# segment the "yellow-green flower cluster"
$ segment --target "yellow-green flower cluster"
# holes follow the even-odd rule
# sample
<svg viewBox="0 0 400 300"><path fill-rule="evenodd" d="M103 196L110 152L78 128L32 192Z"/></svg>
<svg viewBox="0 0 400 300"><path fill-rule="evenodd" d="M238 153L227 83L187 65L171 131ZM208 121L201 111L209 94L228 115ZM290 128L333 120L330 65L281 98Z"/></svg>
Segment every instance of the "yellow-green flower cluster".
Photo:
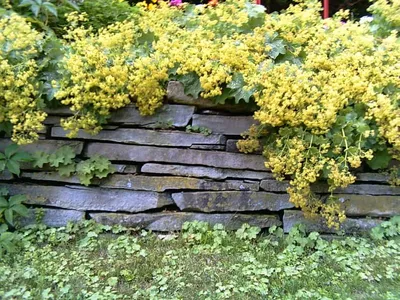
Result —
<svg viewBox="0 0 400 300"><path fill-rule="evenodd" d="M42 123L47 114L41 110L38 92L37 64L35 60L38 54L43 35L37 32L21 17L15 14L8 16L3 16L0 20L0 122L10 122L13 126L12 140L19 144L31 143L38 138L38 133L43 127Z"/></svg>
<svg viewBox="0 0 400 300"><path fill-rule="evenodd" d="M254 75L252 82L262 87L254 96L260 108L255 114L255 118L264 126L275 128L288 128L293 131L288 134L277 133L276 138L265 148L266 164L278 177L291 176L291 186L288 190L292 202L309 214L320 212L327 220L329 226L336 226L335 221L343 221L344 215L338 202L324 202L312 195L311 187L324 173L330 186L329 191L333 192L335 188L347 186L355 181L355 177L350 172L350 168L359 168L363 159L371 160L374 154L366 139L372 139L379 143L388 144L394 156L400 152L400 109L399 105L400 75L400 47L396 32L381 40L372 34L369 25L349 21L345 23L341 22L342 15L328 20L320 20L318 4L308 3L290 7L287 12L271 18L262 29L266 32L279 32L279 36L287 43L288 59L280 63L269 65ZM313 138L319 139L317 144Z"/></svg>

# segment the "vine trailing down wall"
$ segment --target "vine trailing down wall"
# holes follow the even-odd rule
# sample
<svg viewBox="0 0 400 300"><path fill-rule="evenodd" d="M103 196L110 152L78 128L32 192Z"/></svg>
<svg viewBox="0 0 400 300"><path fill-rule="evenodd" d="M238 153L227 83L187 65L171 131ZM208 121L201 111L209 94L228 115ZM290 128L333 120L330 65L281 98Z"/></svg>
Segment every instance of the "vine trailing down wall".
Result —
<svg viewBox="0 0 400 300"><path fill-rule="evenodd" d="M182 84L170 81L168 89L168 104L159 109L155 115L143 117L133 106L116 111L105 128L96 136L80 131L75 139L66 138L67 132L59 126L60 118L72 114L68 108L48 110L49 115L45 121L46 129L41 132L38 142L20 147L25 151L33 153L40 151L53 154L67 146L74 151L70 157L76 155L84 162L88 158L100 155L112 161L115 173L104 178L95 177L86 182L77 174L69 177L60 175L45 159L38 168L31 163L23 163L19 179L8 172L1 175L1 186L6 187L11 194L26 194L25 203L31 208L28 216L20 221L24 224L35 222L35 209L40 208L44 210L44 222L52 226L62 226L68 222L90 218L105 224L120 224L131 227L139 227L159 231L179 230L184 222L196 220L206 221L212 224L222 223L229 229L237 229L244 223L265 228L275 225L282 226L287 233L296 223L305 223L308 229L323 232L334 232L320 218L305 219L301 211L294 208L286 191L288 183L284 181L276 181L270 172L265 169L262 154L238 154L237 139L255 122L250 113L246 115L235 113L236 106L220 106L204 99L193 99L184 94ZM357 182L347 188L335 191L343 204L348 219L341 224L341 229L348 233L366 230L380 223L385 218L400 214L400 188L390 186L385 175L377 173L365 173L361 169L357 175ZM313 191L322 196L329 194L326 184L318 183L313 186ZM0 139L0 152L12 142L7 139ZM82 183L91 184L86 187Z"/></svg>

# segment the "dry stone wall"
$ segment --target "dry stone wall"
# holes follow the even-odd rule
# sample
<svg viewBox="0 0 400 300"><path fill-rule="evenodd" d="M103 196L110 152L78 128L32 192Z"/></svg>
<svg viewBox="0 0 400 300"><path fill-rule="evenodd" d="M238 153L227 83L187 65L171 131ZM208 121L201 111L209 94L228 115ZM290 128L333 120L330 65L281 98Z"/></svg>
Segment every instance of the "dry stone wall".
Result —
<svg viewBox="0 0 400 300"><path fill-rule="evenodd" d="M288 183L275 181L272 175L264 166L264 158L260 155L247 155L238 153L236 145L241 133L254 123L249 110L246 115L238 115L238 106L218 106L204 99L193 99L183 94L183 88L177 83L170 83L167 103L153 116L142 116L132 105L114 113L105 129L95 136L82 132L73 140L66 138L66 132L59 126L60 118L72 114L68 109L50 110L45 122L46 130L41 133L41 138L37 143L21 147L28 152L43 151L52 152L65 145L71 146L79 157L85 158L100 154L113 162L117 172L104 179L94 181L90 187L83 187L75 177L60 177L52 168L35 169L29 164L23 164L20 178L16 178L9 173L0 174L0 185L8 188L11 194L27 194L26 204L32 208L29 217L23 220L24 225L35 221L34 209L40 207L44 209L44 222L52 226L63 226L69 221L76 221L89 218L105 224L121 224L125 226L144 228L159 231L179 230L184 222L197 220L223 224L229 229L237 229L244 223L265 228L275 225L283 227L286 233L297 223L304 223L308 229L323 232L333 232L319 219L306 220L300 211L294 208L286 192ZM383 219L400 214L400 188L388 186L386 177L381 174L360 172L356 184L337 192L344 205L348 217L341 229L349 233L367 230L380 223ZM205 127L213 131L210 135L184 131L187 125ZM326 184L314 185L314 191L323 197L327 192ZM11 141L0 138L0 151L4 149Z"/></svg>

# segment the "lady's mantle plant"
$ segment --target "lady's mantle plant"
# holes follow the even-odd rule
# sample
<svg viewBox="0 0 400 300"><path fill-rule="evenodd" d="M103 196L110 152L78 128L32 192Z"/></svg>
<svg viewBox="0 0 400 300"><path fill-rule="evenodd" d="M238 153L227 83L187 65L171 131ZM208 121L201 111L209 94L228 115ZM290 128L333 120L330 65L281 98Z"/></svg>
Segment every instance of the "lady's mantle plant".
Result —
<svg viewBox="0 0 400 300"><path fill-rule="evenodd" d="M378 0L370 9L374 15L372 22L342 21L348 19L344 11L325 21L320 18L320 3L314 0L302 1L279 14L265 14L262 7L243 0L230 0L216 6L196 6L183 4L178 7L162 2L154 9L139 8L139 14L134 19L113 24L97 31L87 26L85 14L71 13L68 18L70 25L63 40L62 55L53 76L38 76L42 70L39 57L43 35L33 30L23 18L9 13L0 21L1 73L6 80L0 84L0 123L12 123L13 139L20 144L34 141L45 117L41 87L46 86L59 102L70 107L74 115L60 122L72 137L81 129L97 134L112 111L134 102L142 114L151 114L162 105L167 80L178 80L183 84L188 95L210 98L221 104L230 97L236 102L254 99L259 108L254 116L261 126L250 130L248 139L238 145L246 153L263 145L267 168L271 169L279 180L289 176L291 185L288 190L292 202L310 215L320 212L332 227L345 218L340 202L333 197L322 199L313 195L311 185L320 178L328 179L330 192L353 183L356 177L350 172L366 161L372 169L386 168L391 159L400 159L400 53L398 11L400 0Z"/></svg>

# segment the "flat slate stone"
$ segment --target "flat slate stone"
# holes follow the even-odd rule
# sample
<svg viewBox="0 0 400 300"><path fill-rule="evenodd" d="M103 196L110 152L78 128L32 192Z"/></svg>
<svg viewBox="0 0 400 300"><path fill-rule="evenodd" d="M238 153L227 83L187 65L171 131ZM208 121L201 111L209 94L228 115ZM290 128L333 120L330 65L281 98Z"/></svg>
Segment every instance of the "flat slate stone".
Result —
<svg viewBox="0 0 400 300"><path fill-rule="evenodd" d="M306 219L301 211L289 210L285 210L283 218L283 224L284 232L287 233L297 224L304 224L307 232L312 232L314 231L322 233L334 233L337 231L335 229L329 228L326 226L322 218L318 217L311 219ZM368 231L382 222L381 220L373 219L354 219L348 218L340 225L340 230L342 230L349 234L354 233L359 233Z"/></svg>
<svg viewBox="0 0 400 300"><path fill-rule="evenodd" d="M80 184L79 178L77 176L65 177L59 175L58 172L54 171L44 172L28 172L24 171L26 172L22 172L20 177L23 178L40 181L57 182L71 183L76 184Z"/></svg>
<svg viewBox="0 0 400 300"><path fill-rule="evenodd" d="M48 226L53 227L61 227L66 226L68 222L79 222L85 218L85 212L78 211L74 210L52 209L46 208L42 208L44 214L42 219L42 223ZM36 223L36 209L29 209L28 217L22 217L20 220L22 226L30 225Z"/></svg>
<svg viewBox="0 0 400 300"><path fill-rule="evenodd" d="M213 109L227 111L229 112L242 113L246 112L249 113L256 111L256 107L252 107L247 104L223 104L225 105L216 104L214 100L209 99L201 98L203 97L196 98L186 95L184 91L184 87L181 82L175 81L169 81L167 88L167 98L170 103L174 103L190 105L198 107L202 109Z"/></svg>
<svg viewBox="0 0 400 300"><path fill-rule="evenodd" d="M260 184L260 188L268 192L286 192L287 188L289 187L289 183L287 181L283 181L273 180L268 179L266 180L262 180Z"/></svg>
<svg viewBox="0 0 400 300"><path fill-rule="evenodd" d="M7 170L3 171L0 171L0 180L12 180L14 178L12 173L11 173Z"/></svg>
<svg viewBox="0 0 400 300"><path fill-rule="evenodd" d="M257 123L252 116L232 116L210 115L205 115L193 114L192 126L204 127L212 130L213 133L219 133L229 135L240 135L249 129L252 125Z"/></svg>
<svg viewBox="0 0 400 300"><path fill-rule="evenodd" d="M167 124L176 127L184 127L188 125L196 107L184 105L164 105L159 109L153 115L149 116L143 116L134 106L130 105L116 111L112 113L109 123L121 123L129 125L135 125L147 127L156 127L161 124Z"/></svg>
<svg viewBox="0 0 400 300"><path fill-rule="evenodd" d="M222 191L220 192L189 192L173 193L172 197L177 206L183 211L222 212L251 211L265 210L276 211L294 207L292 203L290 203L288 195L282 194L277 194L262 192L249 192L227 191Z"/></svg>
<svg viewBox="0 0 400 300"><path fill-rule="evenodd" d="M39 151L43 151L49 153L53 153L58 149L64 146L70 146L74 151L77 155L81 154L83 147L83 142L79 141L67 140L39 140L34 143L20 146L20 150L32 153ZM12 143L10 139L0 139L0 151L4 151L7 146Z"/></svg>
<svg viewBox="0 0 400 300"><path fill-rule="evenodd" d="M387 185L367 184L352 184L345 188L340 188L336 189L334 193L335 195L339 194L372 195L400 195L400 187L395 187ZM275 192L285 192L289 186L288 181L266 180L262 180L260 184L260 188L266 191ZM316 193L324 194L328 193L328 185L324 183L318 183L312 185L312 191Z"/></svg>
<svg viewBox="0 0 400 300"><path fill-rule="evenodd" d="M383 182L387 183L389 179L389 176L384 174L376 173L360 173L355 175L357 175L357 181L377 182Z"/></svg>
<svg viewBox="0 0 400 300"><path fill-rule="evenodd" d="M234 152L238 153L239 151L237 147L237 142L240 140L236 139L228 139L226 143L226 151L230 152Z"/></svg>
<svg viewBox="0 0 400 300"><path fill-rule="evenodd" d="M216 224L222 224L227 230L235 230L240 228L245 223L262 228L267 228L273 226L281 226L282 224L277 215L242 214L210 214L196 213L174 212L166 212L164 213L158 213L148 214L144 213L134 214L98 213L90 213L90 217L95 220L95 221L105 225L114 225L119 224L126 227L139 227L154 231L163 231L165 232L181 230L182 226L185 222L199 221L203 221L208 223L212 226Z"/></svg>
<svg viewBox="0 0 400 300"><path fill-rule="evenodd" d="M195 149L210 150L221 150L221 151L225 150L225 146L223 145L199 145L195 144L197 145L193 145L189 148L191 149Z"/></svg>
<svg viewBox="0 0 400 300"><path fill-rule="evenodd" d="M186 149L166 148L146 146L126 145L102 143L90 143L85 154L88 158L97 154L104 156L111 160L120 161L145 162L156 162L173 163L193 165L201 165L225 168L238 169L248 169L261 171L266 170L263 157L258 155L252 155L231 153L214 151L210 151Z"/></svg>
<svg viewBox="0 0 400 300"><path fill-rule="evenodd" d="M181 165L168 165L152 163L145 163L141 169L141 172L145 173L158 174L167 174L181 176L198 177L202 178L203 177L214 179L241 178L239 179L251 179L258 180L266 178L273 178L272 174L268 172L261 172L242 170L237 170L225 169L209 167L191 166Z"/></svg>
<svg viewBox="0 0 400 300"><path fill-rule="evenodd" d="M400 215L400 196L385 196L363 195L348 195L340 194L336 196L344 200L346 215L351 216L371 216L386 217Z"/></svg>
<svg viewBox="0 0 400 300"><path fill-rule="evenodd" d="M184 177L167 176L163 177L145 176L119 175L115 174L110 176L102 181L101 186L109 188L118 188L136 190L154 191L161 192L168 190L232 190L255 191L259 188L258 183L245 183L242 181L234 181L234 180L223 182L218 182L209 180Z"/></svg>
<svg viewBox="0 0 400 300"><path fill-rule="evenodd" d="M212 134L207 136L199 133L191 133L175 131L159 131L142 129L124 128L120 128L115 130L102 130L96 135L92 135L81 130L80 130L76 138L91 140L96 140L111 141L128 144L150 145L167 146L189 147L195 144L210 144L214 145L216 144L221 145L225 143L226 138L221 135ZM53 127L51 133L52 137L66 137L67 131L60 127Z"/></svg>
<svg viewBox="0 0 400 300"><path fill-rule="evenodd" d="M58 116L48 115L44 121L43 124L48 125L60 125L60 123L61 117Z"/></svg>
<svg viewBox="0 0 400 300"><path fill-rule="evenodd" d="M78 187L43 186L37 185L5 184L4 186L9 190L11 195L18 194L25 194L27 198L26 204L42 205L84 211L115 211L138 212L162 207L173 204L170 195L153 192L139 191L132 191L113 189L90 188Z"/></svg>

